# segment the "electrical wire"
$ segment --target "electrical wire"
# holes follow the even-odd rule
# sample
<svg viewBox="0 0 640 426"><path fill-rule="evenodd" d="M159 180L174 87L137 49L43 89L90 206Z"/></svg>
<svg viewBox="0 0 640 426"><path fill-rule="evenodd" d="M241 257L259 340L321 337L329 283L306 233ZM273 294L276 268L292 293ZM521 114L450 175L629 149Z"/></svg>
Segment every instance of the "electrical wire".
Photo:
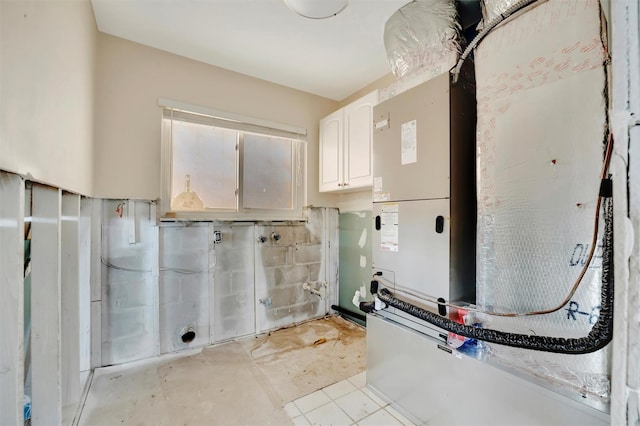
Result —
<svg viewBox="0 0 640 426"><path fill-rule="evenodd" d="M192 275L203 274L213 272L214 268L207 270L197 271L199 270L191 270L178 268L164 267L160 267L159 270L161 272L172 272L184 275ZM113 269L127 272L150 273L152 272L152 270L142 269L130 268L119 266L109 262L105 258L101 257L101 263L108 267Z"/></svg>
<svg viewBox="0 0 640 426"><path fill-rule="evenodd" d="M557 305L551 308L541 310L526 312L499 312L491 311L471 306L463 306L453 303L438 301L434 296L429 296L419 295L405 290L397 289L395 291L417 297L427 302L456 309L463 309L472 312L494 316L507 317L517 317L532 316L548 314L555 312L563 308L572 299L580 285L589 267L595 252L599 230L600 211L603 197L602 191L600 191L597 200L594 215L593 231L589 253L581 270L577 278L574 282L567 296ZM605 181L608 177L608 171L611 159L613 147L613 134L610 134L608 139L600 177L601 182ZM375 274L373 278L377 279Z"/></svg>
<svg viewBox="0 0 640 426"><path fill-rule="evenodd" d="M122 271L131 272L150 273L153 271L142 269L128 268L115 265L106 260L104 257L101 257L101 263L110 268Z"/></svg>
<svg viewBox="0 0 640 426"><path fill-rule="evenodd" d="M199 271L195 270L190 270L178 268L163 267L159 267L160 272L172 272L184 275L194 275L208 273L212 272L214 269L212 268L208 270Z"/></svg>

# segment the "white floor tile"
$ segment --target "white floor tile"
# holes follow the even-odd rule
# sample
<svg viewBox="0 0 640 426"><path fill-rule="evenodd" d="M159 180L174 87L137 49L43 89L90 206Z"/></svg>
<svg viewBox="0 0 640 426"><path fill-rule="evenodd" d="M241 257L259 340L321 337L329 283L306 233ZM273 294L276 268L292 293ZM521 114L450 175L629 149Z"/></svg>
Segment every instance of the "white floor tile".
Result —
<svg viewBox="0 0 640 426"><path fill-rule="evenodd" d="M363 392L381 407L385 407L389 404L387 403L379 397L372 391L365 386L365 387L361 388L362 393Z"/></svg>
<svg viewBox="0 0 640 426"><path fill-rule="evenodd" d="M352 383L347 380L343 380L327 387L323 388L323 390L330 398L334 400L351 392L357 389Z"/></svg>
<svg viewBox="0 0 640 426"><path fill-rule="evenodd" d="M325 404L332 400L321 390L317 391L298 399L294 401L295 406L303 413L306 413Z"/></svg>
<svg viewBox="0 0 640 426"><path fill-rule="evenodd" d="M356 422L378 410L380 408L378 404L368 397L360 390L356 390L336 400L337 405L341 408Z"/></svg>
<svg viewBox="0 0 640 426"><path fill-rule="evenodd" d="M292 418L292 420L295 426L310 426L311 424L305 417L304 415L302 415Z"/></svg>
<svg viewBox="0 0 640 426"><path fill-rule="evenodd" d="M301 415L302 414L301 412L296 406L293 402L288 402L290 403L285 404L283 408L289 417L294 418Z"/></svg>
<svg viewBox="0 0 640 426"><path fill-rule="evenodd" d="M388 405L385 409L385 410L398 420L405 426L415 426L413 422L412 422L392 407Z"/></svg>
<svg viewBox="0 0 640 426"><path fill-rule="evenodd" d="M358 422L358 426L402 426L402 423L386 411L382 409L362 419Z"/></svg>
<svg viewBox="0 0 640 426"><path fill-rule="evenodd" d="M334 401L330 403L311 411L306 414L307 419L315 426L348 426L353 424L353 420L346 415Z"/></svg>
<svg viewBox="0 0 640 426"><path fill-rule="evenodd" d="M362 388L362 387L366 386L366 372L364 371L360 373L349 378L348 380L358 388Z"/></svg>

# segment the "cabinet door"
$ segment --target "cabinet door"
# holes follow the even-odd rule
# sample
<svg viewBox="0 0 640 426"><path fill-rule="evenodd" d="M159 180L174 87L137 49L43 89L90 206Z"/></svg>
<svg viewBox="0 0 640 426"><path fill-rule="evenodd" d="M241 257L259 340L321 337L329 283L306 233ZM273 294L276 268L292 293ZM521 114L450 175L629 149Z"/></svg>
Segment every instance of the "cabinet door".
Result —
<svg viewBox="0 0 640 426"><path fill-rule="evenodd" d="M372 168L372 133L373 125L372 121L373 107L377 104L379 92L375 91L364 97L345 107L345 134L344 185L345 189L371 186L373 177Z"/></svg>
<svg viewBox="0 0 640 426"><path fill-rule="evenodd" d="M319 192L332 191L342 189L343 179L343 108L320 120L319 139Z"/></svg>

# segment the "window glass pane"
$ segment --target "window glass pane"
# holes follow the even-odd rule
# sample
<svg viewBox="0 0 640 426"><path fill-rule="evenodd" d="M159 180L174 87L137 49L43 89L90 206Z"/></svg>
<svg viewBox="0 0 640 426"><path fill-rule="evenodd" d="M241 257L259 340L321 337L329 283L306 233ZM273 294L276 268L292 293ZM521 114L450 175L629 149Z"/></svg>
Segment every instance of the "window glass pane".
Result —
<svg viewBox="0 0 640 426"><path fill-rule="evenodd" d="M172 131L172 161L171 206L172 210L198 210L203 208L228 209L236 209L236 193L237 183L236 160L236 131L197 124L174 121ZM186 188L190 180L190 189Z"/></svg>
<svg viewBox="0 0 640 426"><path fill-rule="evenodd" d="M292 209L293 203L292 154L292 140L249 134L245 134L244 139L243 184L243 204L245 208L260 209Z"/></svg>

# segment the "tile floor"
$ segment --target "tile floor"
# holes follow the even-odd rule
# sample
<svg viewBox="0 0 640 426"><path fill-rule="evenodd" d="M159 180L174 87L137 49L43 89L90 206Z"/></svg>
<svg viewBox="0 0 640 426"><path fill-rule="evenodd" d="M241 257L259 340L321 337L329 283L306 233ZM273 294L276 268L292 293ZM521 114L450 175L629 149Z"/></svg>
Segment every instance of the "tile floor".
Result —
<svg viewBox="0 0 640 426"><path fill-rule="evenodd" d="M353 425L364 426L410 426L414 424L378 397L366 387L366 373L362 372L349 378L328 386L284 405L284 409L295 425L316 425L349 426Z"/></svg>

